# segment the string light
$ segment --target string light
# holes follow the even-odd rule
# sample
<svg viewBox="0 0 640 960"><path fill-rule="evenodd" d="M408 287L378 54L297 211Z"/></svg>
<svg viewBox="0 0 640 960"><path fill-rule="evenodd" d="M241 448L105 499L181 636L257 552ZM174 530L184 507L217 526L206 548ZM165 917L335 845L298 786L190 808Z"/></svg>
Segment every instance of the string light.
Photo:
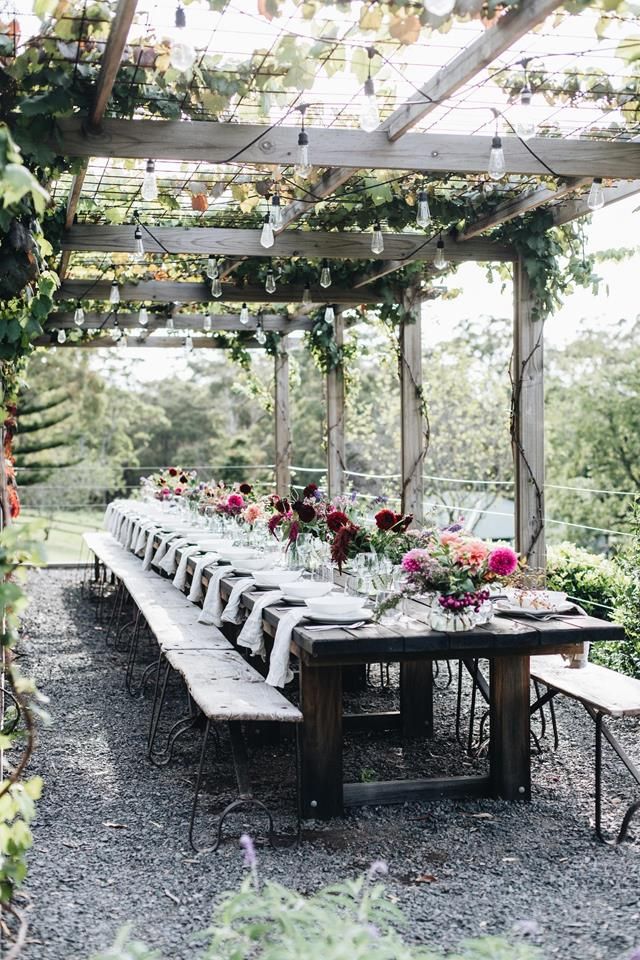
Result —
<svg viewBox="0 0 640 960"><path fill-rule="evenodd" d="M375 53L375 49L371 47L368 50L368 75L364 85L363 96L360 111L360 126L363 131L370 132L376 129L380 122L378 101L375 92L374 82L371 76L371 61Z"/></svg>
<svg viewBox="0 0 640 960"><path fill-rule="evenodd" d="M120 291L118 283L116 279L114 278L111 283L109 298L110 304L115 305L120 304Z"/></svg>
<svg viewBox="0 0 640 960"><path fill-rule="evenodd" d="M180 72L187 72L192 68L196 58L196 53L194 48L185 40L185 36L183 32L186 27L186 16L182 4L178 4L175 14L175 31L171 39L170 52L170 65Z"/></svg>
<svg viewBox="0 0 640 960"><path fill-rule="evenodd" d="M67 338L66 333L64 329L59 329L57 336L57 341L60 345L65 343Z"/></svg>
<svg viewBox="0 0 640 960"><path fill-rule="evenodd" d="M260 238L260 242L263 247L268 249L274 245L275 237L270 213L266 213L263 220L263 225Z"/></svg>
<svg viewBox="0 0 640 960"><path fill-rule="evenodd" d="M520 98L519 105L516 107L514 121L514 129L517 136L522 140L526 140L530 139L536 135L536 125L532 109L532 91L529 84L527 71L528 61L523 61L522 64L524 71L524 83L520 93Z"/></svg>
<svg viewBox="0 0 640 960"><path fill-rule="evenodd" d="M501 138L498 131L498 121L496 116L496 124L495 133L492 142L488 166L488 173L491 178L496 181L502 179L506 172L506 166L502 142Z"/></svg>
<svg viewBox="0 0 640 960"><path fill-rule="evenodd" d="M333 305L329 304L325 307L324 319L325 323L330 324L334 323L335 317L335 311Z"/></svg>
<svg viewBox="0 0 640 960"><path fill-rule="evenodd" d="M310 284L307 282L305 285L302 297L302 303L305 305L309 305L312 301Z"/></svg>
<svg viewBox="0 0 640 960"><path fill-rule="evenodd" d="M276 282L274 273L272 269L269 269L266 274L265 291L270 294L274 294L276 290Z"/></svg>
<svg viewBox="0 0 640 960"><path fill-rule="evenodd" d="M605 197L602 185L602 178L598 177L593 180L589 193L587 203L589 210L594 211L602 209L605 204Z"/></svg>
<svg viewBox="0 0 640 960"><path fill-rule="evenodd" d="M297 175L304 178L308 177L312 168L309 162L309 138L305 128L305 114L307 106L303 105L299 108L301 115L301 128L298 137L297 157L294 169Z"/></svg>
<svg viewBox="0 0 640 960"><path fill-rule="evenodd" d="M166 327L168 331L175 331L175 325L172 308L170 308L166 321Z"/></svg>
<svg viewBox="0 0 640 960"><path fill-rule="evenodd" d="M212 282L211 287L211 293L213 297L217 299L222 296L222 286L220 278L216 277Z"/></svg>
<svg viewBox="0 0 640 960"><path fill-rule="evenodd" d="M445 257L444 250L445 246L441 235L436 246L436 254L434 260L434 266L439 270L443 270L448 266L448 262Z"/></svg>
<svg viewBox="0 0 640 960"><path fill-rule="evenodd" d="M280 196L277 192L272 195L270 205L270 219L272 227L276 230L280 229L283 224L283 220Z"/></svg>
<svg viewBox="0 0 640 960"><path fill-rule="evenodd" d="M247 324L249 321L249 313L246 301L244 302L241 307L239 318L242 324Z"/></svg>
<svg viewBox="0 0 640 960"><path fill-rule="evenodd" d="M322 266L319 280L320 286L326 289L330 287L332 282L331 273L328 260L324 259L322 262Z"/></svg>
<svg viewBox="0 0 640 960"><path fill-rule="evenodd" d="M454 9L456 0L424 0L424 7L426 11L434 16L441 17L448 16Z"/></svg>
<svg viewBox="0 0 640 960"><path fill-rule="evenodd" d="M210 254L207 261L206 275L209 279L213 280L219 277L219 272L217 258Z"/></svg>
<svg viewBox="0 0 640 960"><path fill-rule="evenodd" d="M74 313L73 319L75 324L80 328L84 322L85 318L85 314L79 300L77 303Z"/></svg>
<svg viewBox="0 0 640 960"><path fill-rule="evenodd" d="M187 356L192 353L194 348L193 339L190 332L188 332L184 340L183 349L185 356Z"/></svg>
<svg viewBox="0 0 640 960"><path fill-rule="evenodd" d="M384 248L384 242L380 222L376 221L374 225L371 244L371 251L375 254L379 254L383 252Z"/></svg>
<svg viewBox="0 0 640 960"><path fill-rule="evenodd" d="M144 258L145 251L142 232L139 224L137 224L134 233L134 258L139 261Z"/></svg>
<svg viewBox="0 0 640 960"><path fill-rule="evenodd" d="M418 193L417 200L417 208L416 223L418 227L425 228L427 227L431 220L431 215L427 193L423 186Z"/></svg>
<svg viewBox="0 0 640 960"><path fill-rule="evenodd" d="M257 322L255 338L259 345L263 346L267 343L267 338L266 334L264 330L263 322L260 317Z"/></svg>
<svg viewBox="0 0 640 960"><path fill-rule="evenodd" d="M149 202L157 200L158 192L157 179L155 171L155 161L149 158L146 165L146 171L142 182L141 195L144 200Z"/></svg>
<svg viewBox="0 0 640 960"><path fill-rule="evenodd" d="M212 317L210 313L207 313L204 318L203 323L203 328L204 332L210 332L212 329Z"/></svg>
<svg viewBox="0 0 640 960"><path fill-rule="evenodd" d="M138 313L138 324L144 328L148 323L149 319L147 308L141 307Z"/></svg>

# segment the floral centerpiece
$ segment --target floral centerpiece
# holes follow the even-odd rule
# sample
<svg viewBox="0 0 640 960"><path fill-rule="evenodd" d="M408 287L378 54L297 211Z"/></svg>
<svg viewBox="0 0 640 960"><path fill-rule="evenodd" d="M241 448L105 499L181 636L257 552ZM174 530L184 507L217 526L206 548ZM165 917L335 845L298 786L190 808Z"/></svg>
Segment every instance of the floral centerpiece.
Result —
<svg viewBox="0 0 640 960"><path fill-rule="evenodd" d="M197 485L197 470L185 470L179 466L169 466L158 472L140 480L143 491L162 501L166 501L172 498L190 495Z"/></svg>
<svg viewBox="0 0 640 960"><path fill-rule="evenodd" d="M289 547L297 543L301 535L308 534L314 537L326 538L326 517L329 506L323 494L315 483L311 483L303 489L300 496L288 498L279 497L276 493L269 498L272 511L267 523L269 532Z"/></svg>
<svg viewBox="0 0 640 960"><path fill-rule="evenodd" d="M200 497L199 504L199 511L204 514L209 506L216 514L229 517L252 524L262 515L262 511L256 501L252 485L246 482L241 482L229 486L222 481L215 484L211 484L205 487Z"/></svg>
<svg viewBox="0 0 640 960"><path fill-rule="evenodd" d="M493 546L475 537L456 524L430 536L424 545L409 550L402 559L402 567L406 575L407 594L435 593L436 597L432 605L431 627L435 629L453 631L469 629L476 625L480 608L490 598L489 584L505 582L518 568L518 557L510 547L503 545Z"/></svg>
<svg viewBox="0 0 640 960"><path fill-rule="evenodd" d="M331 543L332 558L340 570L348 560L353 559L357 554L374 552L381 556L386 556L395 564L400 563L402 556L416 541L420 535L418 531L408 531L414 516L396 513L391 509L383 507L375 514L373 528L367 527L361 520L355 521L345 510L333 508L327 513L326 522Z"/></svg>

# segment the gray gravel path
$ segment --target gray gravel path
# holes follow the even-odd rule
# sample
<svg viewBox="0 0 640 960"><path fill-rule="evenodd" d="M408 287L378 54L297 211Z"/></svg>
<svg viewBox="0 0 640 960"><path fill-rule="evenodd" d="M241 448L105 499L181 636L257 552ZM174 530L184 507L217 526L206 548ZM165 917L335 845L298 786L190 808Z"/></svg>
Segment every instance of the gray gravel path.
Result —
<svg viewBox="0 0 640 960"><path fill-rule="evenodd" d="M50 699L54 725L42 731L34 765L44 777L47 789L37 818L28 889L33 902L28 960L79 960L108 945L122 924L131 922L137 935L159 949L166 960L185 960L197 956L189 937L207 925L214 897L240 881L243 871L236 841L225 843L218 855L195 856L187 844L186 829L198 748L197 739L185 739L174 764L165 770L152 767L143 758L149 702L130 698L123 688L123 656L104 646L104 631L96 625L92 606L81 597L70 572L40 570L30 575L31 604L25 622L23 650L27 664ZM634 839L619 848L603 848L592 836L593 728L585 714L573 703L560 706L561 746L557 756L548 749L534 761L534 800L526 805L492 801L446 802L362 811L346 819L311 827L301 848L260 851L262 874L306 891L364 870L373 859L384 858L390 865L389 894L411 918L411 934L418 942L450 949L466 937L488 934L520 938L524 924L545 958L575 960L621 960L640 944L640 825L635 828ZM392 734L377 742L365 736L350 742L346 765L350 776L450 769L468 767L450 734L454 694L449 690L437 694L437 740L406 752ZM291 754L286 746L264 746L255 759L264 792L290 797ZM613 761L606 763L609 811L618 817L633 795L633 785ZM627 723L624 736L630 752L640 761L639 724ZM373 689L362 698L385 710L394 692ZM216 781L216 802L232 783L228 773ZM245 825L258 837L263 822L249 818ZM238 822L229 825L237 837Z"/></svg>

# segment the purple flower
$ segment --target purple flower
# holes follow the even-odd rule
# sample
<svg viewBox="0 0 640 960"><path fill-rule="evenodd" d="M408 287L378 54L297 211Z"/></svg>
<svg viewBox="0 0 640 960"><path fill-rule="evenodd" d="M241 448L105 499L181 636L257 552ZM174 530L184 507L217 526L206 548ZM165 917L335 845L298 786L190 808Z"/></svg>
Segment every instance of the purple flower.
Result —
<svg viewBox="0 0 640 960"><path fill-rule="evenodd" d="M463 529L462 524L458 523L455 523L445 528L447 531L452 532L457 532Z"/></svg>
<svg viewBox="0 0 640 960"><path fill-rule="evenodd" d="M244 859L245 865L253 869L257 866L257 857L254 845L251 837L247 834L242 834L239 841L244 853Z"/></svg>
<svg viewBox="0 0 640 960"><path fill-rule="evenodd" d="M386 876L388 873L388 866L386 862L382 860L376 860L371 863L367 876L369 880L373 880L377 876Z"/></svg>
<svg viewBox="0 0 640 960"><path fill-rule="evenodd" d="M352 491L350 495L350 499L353 504L356 500L358 496L358 494L356 491Z"/></svg>
<svg viewBox="0 0 640 960"><path fill-rule="evenodd" d="M313 494L314 498L318 501L322 499L324 495L322 490L318 489L316 489Z"/></svg>

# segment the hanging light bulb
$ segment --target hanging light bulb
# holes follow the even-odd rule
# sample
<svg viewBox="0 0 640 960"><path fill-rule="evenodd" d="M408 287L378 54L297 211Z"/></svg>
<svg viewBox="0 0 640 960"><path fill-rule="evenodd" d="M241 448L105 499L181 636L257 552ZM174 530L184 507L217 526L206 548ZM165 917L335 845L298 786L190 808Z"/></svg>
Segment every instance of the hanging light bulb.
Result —
<svg viewBox="0 0 640 960"><path fill-rule="evenodd" d="M260 238L261 245L265 248L269 248L273 246L275 240L272 222L270 214L265 214L263 221L263 225Z"/></svg>
<svg viewBox="0 0 640 960"><path fill-rule="evenodd" d="M424 0L424 6L426 11L434 16L441 17L449 15L454 9L456 0Z"/></svg>
<svg viewBox="0 0 640 960"><path fill-rule="evenodd" d="M207 261L206 275L209 279L213 280L217 278L219 274L218 267L217 258L210 254Z"/></svg>
<svg viewBox="0 0 640 960"><path fill-rule="evenodd" d="M190 332L188 332L185 338L183 346L183 351L186 357L193 352L194 347L193 343L193 339Z"/></svg>
<svg viewBox="0 0 640 960"><path fill-rule="evenodd" d="M268 269L266 276L265 289L267 293L271 294L275 293L276 289L276 282L274 273L272 269Z"/></svg>
<svg viewBox="0 0 640 960"><path fill-rule="evenodd" d="M116 279L114 278L111 283L109 298L109 302L114 305L120 304L120 291L118 283Z"/></svg>
<svg viewBox="0 0 640 960"><path fill-rule="evenodd" d="M175 31L171 40L170 51L170 62L172 67L181 72L188 72L192 67L196 58L196 54L195 50L185 39L184 31L186 27L186 17L184 9L180 3L176 8L175 19Z"/></svg>
<svg viewBox="0 0 640 960"><path fill-rule="evenodd" d="M118 348L123 349L127 347L128 343L127 336L122 332L119 337L116 344Z"/></svg>
<svg viewBox="0 0 640 960"><path fill-rule="evenodd" d="M141 307L138 314L138 324L144 328L148 323L149 318L147 308Z"/></svg>
<svg viewBox="0 0 640 960"><path fill-rule="evenodd" d="M134 230L134 256L137 261L143 258L145 252L142 232L139 223Z"/></svg>
<svg viewBox="0 0 640 960"><path fill-rule="evenodd" d="M166 329L170 331L174 331L175 327L174 317L172 312L170 312L167 317L166 324Z"/></svg>
<svg viewBox="0 0 640 960"><path fill-rule="evenodd" d="M60 345L65 343L67 338L66 333L64 329L60 329L58 332L57 337L57 341Z"/></svg>
<svg viewBox="0 0 640 960"><path fill-rule="evenodd" d="M364 85L363 96L360 109L360 125L361 129L367 132L371 132L377 128L380 122L378 101L375 92L374 82L371 76L371 60L375 53L374 48L369 48L368 51L369 60L368 75Z"/></svg>
<svg viewBox="0 0 640 960"><path fill-rule="evenodd" d="M214 298L218 298L222 296L222 285L219 277L212 280L211 287L211 293Z"/></svg>
<svg viewBox="0 0 640 960"><path fill-rule="evenodd" d="M310 284L307 282L305 285L302 298L302 302L304 305L308 305L312 302Z"/></svg>
<svg viewBox="0 0 640 960"><path fill-rule="evenodd" d="M503 178L506 172L506 167L504 154L501 137L496 133L492 140L492 144L489 158L488 171L490 177L494 180L499 180Z"/></svg>
<svg viewBox="0 0 640 960"><path fill-rule="evenodd" d="M329 265L328 260L324 259L322 262L322 266L320 274L319 282L321 287L326 288L330 287L332 282L331 274Z"/></svg>
<svg viewBox="0 0 640 960"><path fill-rule="evenodd" d="M84 311L79 301L78 300L74 313L73 319L75 324L79 327L84 323L85 315Z"/></svg>
<svg viewBox="0 0 640 960"><path fill-rule="evenodd" d="M431 214L426 190L423 188L418 192L417 201L417 208L416 223L418 227L426 228L431 220Z"/></svg>
<svg viewBox="0 0 640 960"><path fill-rule="evenodd" d="M239 317L241 323L246 325L249 321L249 313L246 301L242 305Z"/></svg>
<svg viewBox="0 0 640 960"><path fill-rule="evenodd" d="M514 129L517 136L522 140L526 140L530 139L536 135L536 124L532 112L532 92L525 79L525 85L522 89L520 95L520 101L515 113Z"/></svg>
<svg viewBox="0 0 640 960"><path fill-rule="evenodd" d="M603 208L605 204L605 198L602 183L602 178L598 177L593 179L589 193L587 203L589 210L596 211Z"/></svg>
<svg viewBox="0 0 640 960"><path fill-rule="evenodd" d="M212 329L212 318L210 313L207 313L204 318L203 323L203 328L204 332L210 332Z"/></svg>
<svg viewBox="0 0 640 960"><path fill-rule="evenodd" d="M271 198L270 209L270 218L272 226L274 230L281 229L283 222L282 211L280 197L278 193L274 193Z"/></svg>
<svg viewBox="0 0 640 960"><path fill-rule="evenodd" d="M333 305L329 304L325 307L324 320L327 324L332 324L335 319L335 311Z"/></svg>
<svg viewBox="0 0 640 960"><path fill-rule="evenodd" d="M445 269L448 265L444 252L444 243L441 236L436 244L436 254L434 260L434 266L439 270Z"/></svg>
<svg viewBox="0 0 640 960"><path fill-rule="evenodd" d="M155 160L149 159L146 165L146 171L143 180L141 191L142 198L146 201L155 201L158 196L158 192L157 179L155 171Z"/></svg>
<svg viewBox="0 0 640 960"><path fill-rule="evenodd" d="M259 345L263 346L267 343L267 338L266 334L264 330L263 323L262 319L258 319L257 324L255 338Z"/></svg>
<svg viewBox="0 0 640 960"><path fill-rule="evenodd" d="M379 254L383 252L384 248L384 242L380 224L377 220L374 225L371 244L371 251L375 254Z"/></svg>
<svg viewBox="0 0 640 960"><path fill-rule="evenodd" d="M296 174L301 177L307 177L311 171L311 165L309 162L309 149L308 151L309 139L305 127L305 115L307 107L306 104L300 107L301 119L301 128L298 137L297 157L294 169Z"/></svg>

